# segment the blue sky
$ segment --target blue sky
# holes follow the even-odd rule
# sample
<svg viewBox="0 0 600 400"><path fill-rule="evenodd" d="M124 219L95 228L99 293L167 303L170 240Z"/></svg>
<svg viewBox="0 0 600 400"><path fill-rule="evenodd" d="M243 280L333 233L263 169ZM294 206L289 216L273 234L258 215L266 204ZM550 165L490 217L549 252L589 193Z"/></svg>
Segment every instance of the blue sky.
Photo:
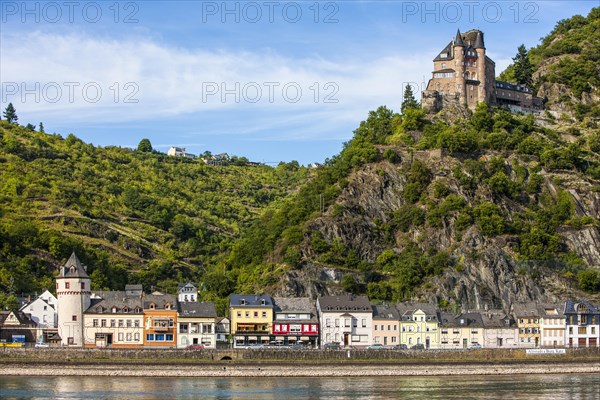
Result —
<svg viewBox="0 0 600 400"><path fill-rule="evenodd" d="M458 1L454 2L390 1L93 1L5 1L0 2L0 107L12 101L22 124L43 122L47 132L72 133L93 144L135 147L141 138L148 137L156 149L164 152L172 145L186 147L189 152L201 153L207 150L247 156L254 161L269 162L297 160L304 164L319 162L337 153L369 111L383 104L398 111L405 83L424 86L431 75L432 59L451 39L459 27L462 32L475 27L484 31L488 55L495 60L497 75L509 64L521 42L530 47L539 44L539 38L549 33L557 21L578 14L586 15L599 1Z"/></svg>

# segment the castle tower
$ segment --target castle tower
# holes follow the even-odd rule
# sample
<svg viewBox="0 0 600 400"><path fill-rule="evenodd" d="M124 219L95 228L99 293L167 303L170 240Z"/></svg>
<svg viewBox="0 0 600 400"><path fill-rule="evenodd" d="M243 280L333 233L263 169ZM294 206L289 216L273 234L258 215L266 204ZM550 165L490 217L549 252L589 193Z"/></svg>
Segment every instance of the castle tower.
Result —
<svg viewBox="0 0 600 400"><path fill-rule="evenodd" d="M477 34L474 47L477 53L478 58L477 65L477 75L480 82L478 92L478 98L479 102L484 102L489 103L488 94L488 89L486 73L486 52L483 39L483 33L478 30Z"/></svg>
<svg viewBox="0 0 600 400"><path fill-rule="evenodd" d="M453 51L455 62L456 79L457 93L460 93L460 98L462 102L466 102L466 85L464 73L465 72L464 57L464 49L465 45L461 34L458 28L457 31L453 46Z"/></svg>
<svg viewBox="0 0 600 400"><path fill-rule="evenodd" d="M71 346L82 347L84 343L83 330L83 313L90 307L91 287L91 280L85 268L74 252L64 266L59 268L59 274L56 278L56 285L58 316L58 332L64 346Z"/></svg>

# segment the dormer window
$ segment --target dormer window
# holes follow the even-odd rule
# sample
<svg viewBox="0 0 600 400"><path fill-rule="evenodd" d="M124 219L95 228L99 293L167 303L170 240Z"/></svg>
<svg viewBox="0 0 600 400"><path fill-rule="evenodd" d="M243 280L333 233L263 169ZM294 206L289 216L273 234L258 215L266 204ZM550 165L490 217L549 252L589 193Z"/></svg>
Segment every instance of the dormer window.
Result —
<svg viewBox="0 0 600 400"><path fill-rule="evenodd" d="M75 273L75 268L76 267L72 266L70 268L70 273Z"/></svg>
<svg viewBox="0 0 600 400"><path fill-rule="evenodd" d="M246 305L246 300L245 299L241 299L240 301L240 305Z"/></svg>
<svg viewBox="0 0 600 400"><path fill-rule="evenodd" d="M137 307L136 306L135 311L136 313L140 313L142 311L141 308Z"/></svg>
<svg viewBox="0 0 600 400"><path fill-rule="evenodd" d="M265 299L261 299L261 305L265 305L266 303Z"/></svg>
<svg viewBox="0 0 600 400"><path fill-rule="evenodd" d="M122 311L125 313L128 313L129 311L128 307L124 307Z"/></svg>
<svg viewBox="0 0 600 400"><path fill-rule="evenodd" d="M170 303L166 303L165 305L165 309L168 310L172 309L171 308L171 307Z"/></svg>
<svg viewBox="0 0 600 400"><path fill-rule="evenodd" d="M152 302L149 306L150 311L151 310L154 310L155 308L155 304L153 303Z"/></svg>
<svg viewBox="0 0 600 400"><path fill-rule="evenodd" d="M116 307L112 307L111 311L112 313L116 313L117 312L117 308Z"/></svg>

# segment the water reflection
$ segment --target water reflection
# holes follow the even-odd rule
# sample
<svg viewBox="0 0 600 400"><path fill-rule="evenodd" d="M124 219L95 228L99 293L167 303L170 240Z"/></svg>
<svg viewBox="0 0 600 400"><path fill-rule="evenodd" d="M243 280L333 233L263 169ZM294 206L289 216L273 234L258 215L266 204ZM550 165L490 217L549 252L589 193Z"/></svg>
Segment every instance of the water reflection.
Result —
<svg viewBox="0 0 600 400"><path fill-rule="evenodd" d="M0 377L0 398L5 399L163 399L183 399L196 398L226 400L243 399L288 400L295 399L326 400L347 399L475 399L503 398L510 399L586 400L600 398L600 375L530 375L458 377L418 377L378 378L374 377L356 378L153 378L99 377Z"/></svg>

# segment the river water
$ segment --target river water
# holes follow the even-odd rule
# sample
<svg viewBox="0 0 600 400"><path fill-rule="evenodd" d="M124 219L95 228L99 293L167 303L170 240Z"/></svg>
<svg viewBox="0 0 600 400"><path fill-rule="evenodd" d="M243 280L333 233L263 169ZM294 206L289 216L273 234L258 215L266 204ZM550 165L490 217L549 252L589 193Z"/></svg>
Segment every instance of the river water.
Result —
<svg viewBox="0 0 600 400"><path fill-rule="evenodd" d="M7 399L218 399L222 400L237 399L271 399L275 400L308 399L457 399L505 399L550 400L572 399L577 400L600 399L600 376L591 374L573 375L521 375L442 377L376 377L354 378L169 378L75 377L12 377L0 376L0 399Z"/></svg>

